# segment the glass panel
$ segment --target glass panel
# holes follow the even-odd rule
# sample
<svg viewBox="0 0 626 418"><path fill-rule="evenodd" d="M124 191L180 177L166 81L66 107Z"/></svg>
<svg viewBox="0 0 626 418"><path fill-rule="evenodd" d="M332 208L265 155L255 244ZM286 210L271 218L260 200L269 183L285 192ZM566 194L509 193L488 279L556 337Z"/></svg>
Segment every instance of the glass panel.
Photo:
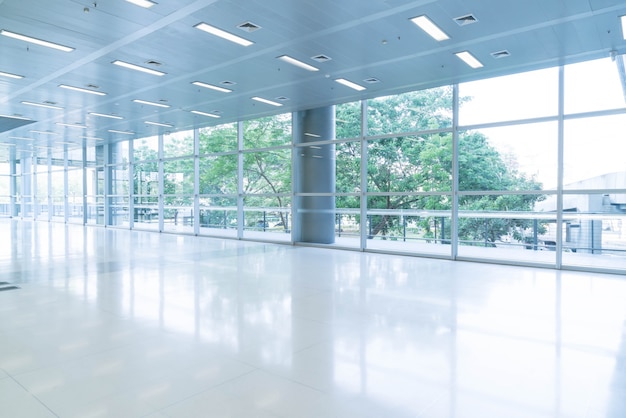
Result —
<svg viewBox="0 0 626 418"><path fill-rule="evenodd" d="M445 86L436 88L377 98L368 101L368 135L370 136L447 128L452 126L452 86Z"/></svg>
<svg viewBox="0 0 626 418"><path fill-rule="evenodd" d="M244 148L249 149L260 148L264 148L289 144L292 139L292 133L291 114L282 114L279 115L246 121L244 123Z"/></svg>
<svg viewBox="0 0 626 418"><path fill-rule="evenodd" d="M564 203L563 244L563 265L580 266L613 269L626 269L626 232L624 228L626 224L626 195L619 193L599 193L591 194L564 195ZM555 230L556 225L552 225Z"/></svg>
<svg viewBox="0 0 626 418"><path fill-rule="evenodd" d="M135 162L147 161L153 161L158 159L158 136L153 136L155 137L143 138L134 140L133 147L133 154Z"/></svg>
<svg viewBox="0 0 626 418"><path fill-rule="evenodd" d="M129 226L129 198L127 197L118 196L110 198L111 221L111 225L118 226Z"/></svg>
<svg viewBox="0 0 626 418"><path fill-rule="evenodd" d="M564 66L564 89L565 113L569 114L583 112L622 108L626 105L625 98L619 74L618 62L614 62L609 58L584 62ZM624 57L617 57L619 61Z"/></svg>
<svg viewBox="0 0 626 418"><path fill-rule="evenodd" d="M626 161L622 152L615 152L622 149L624 138L623 132L626 127L626 115L614 115L608 116L568 120L565 121L564 158L564 188L569 190L584 189L626 188Z"/></svg>
<svg viewBox="0 0 626 418"><path fill-rule="evenodd" d="M164 157L166 158L170 157L191 156L194 152L194 138L193 131L184 131L164 135L163 138Z"/></svg>
<svg viewBox="0 0 626 418"><path fill-rule="evenodd" d="M199 131L199 137L200 155L232 151L236 150L238 141L237 136L237 123L230 123L213 127L201 128Z"/></svg>
<svg viewBox="0 0 626 418"><path fill-rule="evenodd" d="M358 141L343 143L337 143L335 147L336 161L336 193L360 193L361 189L361 142ZM356 203L349 207L357 207L359 204L359 198L357 195Z"/></svg>
<svg viewBox="0 0 626 418"><path fill-rule="evenodd" d="M557 189L557 168L558 126L556 122L518 125L459 132L459 190L528 190Z"/></svg>
<svg viewBox="0 0 626 418"><path fill-rule="evenodd" d="M237 194L238 160L238 156L235 154L226 155L205 157L200 157L200 172L199 176L200 184L199 188L200 194Z"/></svg>
<svg viewBox="0 0 626 418"><path fill-rule="evenodd" d="M273 151L254 153L248 153L244 154L244 170L243 188L245 193L250 194L273 193L291 193L291 149L278 149Z"/></svg>
<svg viewBox="0 0 626 418"><path fill-rule="evenodd" d="M352 102L350 103L336 105L335 111L336 119L336 139L359 138L361 135L361 102Z"/></svg>
<svg viewBox="0 0 626 418"><path fill-rule="evenodd" d="M368 142L368 192L386 192L449 191L452 187L452 134L438 134L436 135L413 136L390 138ZM390 197L384 208L401 208L405 197ZM376 210L384 207L376 206Z"/></svg>
<svg viewBox="0 0 626 418"><path fill-rule="evenodd" d="M186 194L193 195L194 189L194 161L192 157L188 159L182 159L164 162L164 194L169 195Z"/></svg>
<svg viewBox="0 0 626 418"><path fill-rule="evenodd" d="M133 188L134 200L134 226L139 228L158 229L158 200L159 189L158 182L159 182L158 171L156 162L135 164L134 169L134 184Z"/></svg>
<svg viewBox="0 0 626 418"><path fill-rule="evenodd" d="M233 237L237 237L237 200L236 196L224 196L222 197L204 197L200 198L200 211L199 215L200 229L200 234Z"/></svg>
<svg viewBox="0 0 626 418"><path fill-rule="evenodd" d="M558 67L547 69L459 84L460 107L459 112L459 125L466 125L526 119L549 116L556 116L558 112Z"/></svg>
<svg viewBox="0 0 626 418"><path fill-rule="evenodd" d="M290 241L291 223L291 196L247 196L244 200L244 237L284 241Z"/></svg>
<svg viewBox="0 0 626 418"><path fill-rule="evenodd" d="M77 223L83 223L83 169L72 169L67 171L68 179L67 204L68 204L68 222Z"/></svg>
<svg viewBox="0 0 626 418"><path fill-rule="evenodd" d="M451 196L445 195L431 195L426 194L401 196L393 195L368 196L368 207L366 224L368 241L367 248L391 251L436 254L450 256L451 252L450 245L451 229L450 206ZM389 202L401 202L397 206Z"/></svg>
<svg viewBox="0 0 626 418"><path fill-rule="evenodd" d="M52 171L51 174L52 196L52 202L53 206L52 215L52 219L56 221L65 221L65 197L64 199L65 193L64 185L65 183L65 175L64 171Z"/></svg>

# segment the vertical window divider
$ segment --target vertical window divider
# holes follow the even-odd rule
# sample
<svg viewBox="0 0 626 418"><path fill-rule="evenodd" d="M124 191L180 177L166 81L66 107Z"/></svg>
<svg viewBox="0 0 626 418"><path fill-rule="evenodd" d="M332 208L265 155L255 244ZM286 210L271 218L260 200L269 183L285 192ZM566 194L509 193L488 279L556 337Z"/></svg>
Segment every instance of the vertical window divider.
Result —
<svg viewBox="0 0 626 418"><path fill-rule="evenodd" d="M365 139L368 134L368 105L367 100L361 100L361 135L360 139L361 145L361 162L360 166L361 172L361 179L360 214L361 218L360 227L360 250L363 251L367 248L367 237L368 229L367 225L368 221L367 214L367 189L368 179L367 175L368 171L368 147L367 140Z"/></svg>
<svg viewBox="0 0 626 418"><path fill-rule="evenodd" d="M129 185L128 189L129 221L129 229L133 229L134 227L135 212L134 197L134 189L135 185L134 172L135 167L134 162L134 141L129 139L128 150L128 181Z"/></svg>
<svg viewBox="0 0 626 418"><path fill-rule="evenodd" d="M556 238L556 269L562 269L563 241L563 210L564 204L563 200L564 176L564 99L564 93L565 79L564 81L565 70L563 65L559 66L558 87L558 134L557 157L557 214L556 219L557 223Z"/></svg>
<svg viewBox="0 0 626 418"><path fill-rule="evenodd" d="M87 159L87 147L86 143L83 143L82 148L82 209L83 213L82 220L82 226L87 225L88 220L87 215L88 211L87 204L87 167L86 163Z"/></svg>
<svg viewBox="0 0 626 418"><path fill-rule="evenodd" d="M64 223L67 224L69 219L69 204L68 200L69 196L68 191L69 180L68 179L69 175L68 170L69 172L69 163L68 148L66 144L62 147L64 148L63 152L64 160L64 176L63 185L64 189L63 193L64 199Z"/></svg>
<svg viewBox="0 0 626 418"><path fill-rule="evenodd" d="M455 83L452 87L452 98L453 102L452 117L452 193L451 230L451 255L452 260L456 260L458 255L458 250L459 196L459 131L458 127L459 113L459 85Z"/></svg>
<svg viewBox="0 0 626 418"><path fill-rule="evenodd" d="M237 233L237 239L241 240L243 237L244 224L245 220L244 215L243 206L243 181L244 159L243 151L244 147L244 121L237 121L237 154L238 158L237 167Z"/></svg>
<svg viewBox="0 0 626 418"><path fill-rule="evenodd" d="M193 136L194 174L194 188L193 192L194 196L193 201L193 232L195 236L199 235L199 224L200 220L199 211L200 204L199 202L200 180L200 169L199 154L200 150L199 143L199 128L193 128Z"/></svg>
<svg viewBox="0 0 626 418"><path fill-rule="evenodd" d="M159 232L164 232L164 159L164 138L162 133L159 133L158 138L158 197L158 228Z"/></svg>

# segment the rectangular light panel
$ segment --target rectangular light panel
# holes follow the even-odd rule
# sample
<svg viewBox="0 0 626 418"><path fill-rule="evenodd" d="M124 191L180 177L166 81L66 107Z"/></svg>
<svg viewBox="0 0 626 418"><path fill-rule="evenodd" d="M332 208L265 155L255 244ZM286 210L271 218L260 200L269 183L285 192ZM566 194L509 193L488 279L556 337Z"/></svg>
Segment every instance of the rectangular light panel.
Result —
<svg viewBox="0 0 626 418"><path fill-rule="evenodd" d="M620 21L621 19L621 23L623 39L626 40L626 15L622 16L621 15Z"/></svg>
<svg viewBox="0 0 626 418"><path fill-rule="evenodd" d="M190 112L196 114L213 118L220 118L220 116L218 115L213 114L205 112L193 110Z"/></svg>
<svg viewBox="0 0 626 418"><path fill-rule="evenodd" d="M59 110L63 110L63 108L58 106L50 105L42 103L39 103L27 101L23 101L20 103L32 106L47 108Z"/></svg>
<svg viewBox="0 0 626 418"><path fill-rule="evenodd" d="M106 93L78 87L67 85L62 84L58 87L62 88L80 92L92 94L102 96L106 95Z"/></svg>
<svg viewBox="0 0 626 418"><path fill-rule="evenodd" d="M469 66L474 69L483 67L484 65L470 53L468 51L465 51L461 52L455 53L455 55L465 62Z"/></svg>
<svg viewBox="0 0 626 418"><path fill-rule="evenodd" d="M0 34L11 38L20 40L31 43L50 48L60 50L66 52L72 52L76 48L69 47L44 40L16 33L2 29L0 30Z"/></svg>
<svg viewBox="0 0 626 418"><path fill-rule="evenodd" d="M145 124L157 126L166 127L170 128L174 126L173 125L164 123L155 122L149 121L145 121Z"/></svg>
<svg viewBox="0 0 626 418"><path fill-rule="evenodd" d="M112 64L126 68L150 74L152 75L161 76L165 75L166 73L148 68L137 65L119 60L117 60L112 62Z"/></svg>
<svg viewBox="0 0 626 418"><path fill-rule="evenodd" d="M144 8L148 8L152 7L157 4L157 3L150 0L125 0L128 2Z"/></svg>
<svg viewBox="0 0 626 418"><path fill-rule="evenodd" d="M164 108L168 108L171 106L166 104L153 102L137 99L131 100L136 103L148 105L158 107Z"/></svg>
<svg viewBox="0 0 626 418"><path fill-rule="evenodd" d="M201 22L194 26L196 28L221 38L235 43L246 47L255 43L248 40L220 29L203 22Z"/></svg>
<svg viewBox="0 0 626 418"><path fill-rule="evenodd" d="M253 100L263 103L278 107L283 106L281 103L276 102L266 99L257 96L250 98Z"/></svg>
<svg viewBox="0 0 626 418"><path fill-rule="evenodd" d="M121 120L123 117L116 115L109 114L105 114L94 112L90 112L87 114L94 116L103 117L108 118Z"/></svg>
<svg viewBox="0 0 626 418"><path fill-rule="evenodd" d="M229 93L233 91L232 90L225 88L206 83L198 81L195 81L191 84L205 88L225 93Z"/></svg>
<svg viewBox="0 0 626 418"><path fill-rule="evenodd" d="M426 16L422 14L422 16L415 17L410 20L419 27L430 36L434 39L438 41L442 41L450 39L448 35L441 29L436 25Z"/></svg>
<svg viewBox="0 0 626 418"><path fill-rule="evenodd" d="M366 89L366 88L343 78L340 78L335 80L336 82L353 89L358 91L362 91Z"/></svg>
<svg viewBox="0 0 626 418"><path fill-rule="evenodd" d="M24 76L19 75L0 71L0 76L9 78L20 79L24 78Z"/></svg>
<svg viewBox="0 0 626 418"><path fill-rule="evenodd" d="M298 60L287 55L283 55L276 58L278 58L279 59L290 64L306 70L312 72L319 71L319 69L313 66Z"/></svg>

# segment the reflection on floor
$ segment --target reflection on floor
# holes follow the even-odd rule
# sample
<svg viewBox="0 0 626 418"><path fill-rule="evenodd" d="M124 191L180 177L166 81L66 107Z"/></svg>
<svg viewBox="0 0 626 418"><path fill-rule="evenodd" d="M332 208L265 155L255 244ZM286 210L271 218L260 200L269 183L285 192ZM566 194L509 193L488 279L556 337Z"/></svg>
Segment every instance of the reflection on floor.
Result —
<svg viewBox="0 0 626 418"><path fill-rule="evenodd" d="M0 415L8 417L165 417L414 418L537 418L548 417L613 418L626 417L626 279L622 276L513 267L251 242L2 219L0 223L0 280L18 288L0 292Z"/></svg>

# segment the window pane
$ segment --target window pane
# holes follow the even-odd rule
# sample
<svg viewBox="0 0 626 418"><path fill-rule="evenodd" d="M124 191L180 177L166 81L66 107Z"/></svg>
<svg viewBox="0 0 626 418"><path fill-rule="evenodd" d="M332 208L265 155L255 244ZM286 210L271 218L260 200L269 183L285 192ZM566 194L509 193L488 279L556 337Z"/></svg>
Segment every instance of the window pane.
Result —
<svg viewBox="0 0 626 418"><path fill-rule="evenodd" d="M336 105L335 111L336 119L336 139L358 138L361 134L361 102L352 102L350 103Z"/></svg>
<svg viewBox="0 0 626 418"><path fill-rule="evenodd" d="M244 192L248 194L271 193L291 193L291 149L279 149L266 152L250 153L244 154L244 177L243 182Z"/></svg>
<svg viewBox="0 0 626 418"><path fill-rule="evenodd" d="M222 197L214 197L210 198L204 197L200 198L200 212L199 216L200 228L200 234L205 235L233 237L237 237L237 200L236 196L226 196Z"/></svg>
<svg viewBox="0 0 626 418"><path fill-rule="evenodd" d="M158 160L158 137L154 137L144 138L134 140L133 147L134 161L136 162L154 160Z"/></svg>
<svg viewBox="0 0 626 418"><path fill-rule="evenodd" d="M565 113L569 114L583 112L622 108L626 106L623 88L620 79L618 61L613 62L610 58L590 61L564 66L564 87ZM619 56L617 60L623 60L623 56Z"/></svg>
<svg viewBox="0 0 626 418"><path fill-rule="evenodd" d="M193 155L193 131L185 131L163 135L163 154L165 158Z"/></svg>
<svg viewBox="0 0 626 418"><path fill-rule="evenodd" d="M200 172L199 176L200 185L199 189L201 194L237 194L238 156L235 154L208 157L200 157Z"/></svg>
<svg viewBox="0 0 626 418"><path fill-rule="evenodd" d="M529 72L459 84L460 107L459 112L459 125L465 125L516 120L550 116L556 116L558 112L558 68L554 67L549 69Z"/></svg>
<svg viewBox="0 0 626 418"><path fill-rule="evenodd" d="M284 114L257 119L244 122L244 149L263 148L283 145L291 143L292 135L291 129L292 127L290 114Z"/></svg>
<svg viewBox="0 0 626 418"><path fill-rule="evenodd" d="M226 124L213 127L201 128L199 131L200 151L200 155L207 154L224 152L237 150L237 126L236 122L231 124Z"/></svg>
<svg viewBox="0 0 626 418"><path fill-rule="evenodd" d="M587 189L626 188L626 161L622 152L624 139L623 133L626 126L626 115L614 115L601 117L565 120L564 159L564 189Z"/></svg>
<svg viewBox="0 0 626 418"><path fill-rule="evenodd" d="M372 99L368 101L367 117L368 123L368 136L438 129L452 127L452 87L445 86L437 88Z"/></svg>
<svg viewBox="0 0 626 418"><path fill-rule="evenodd" d="M336 193L360 193L361 189L361 141L353 141L355 142L340 143L336 144L335 148L336 160ZM352 205L348 207L358 207L359 197L355 196L357 206Z"/></svg>
<svg viewBox="0 0 626 418"><path fill-rule="evenodd" d="M547 188L555 189L557 185L557 163L558 127L556 122L516 125L470 131L464 131L459 134L459 190L539 190Z"/></svg>

